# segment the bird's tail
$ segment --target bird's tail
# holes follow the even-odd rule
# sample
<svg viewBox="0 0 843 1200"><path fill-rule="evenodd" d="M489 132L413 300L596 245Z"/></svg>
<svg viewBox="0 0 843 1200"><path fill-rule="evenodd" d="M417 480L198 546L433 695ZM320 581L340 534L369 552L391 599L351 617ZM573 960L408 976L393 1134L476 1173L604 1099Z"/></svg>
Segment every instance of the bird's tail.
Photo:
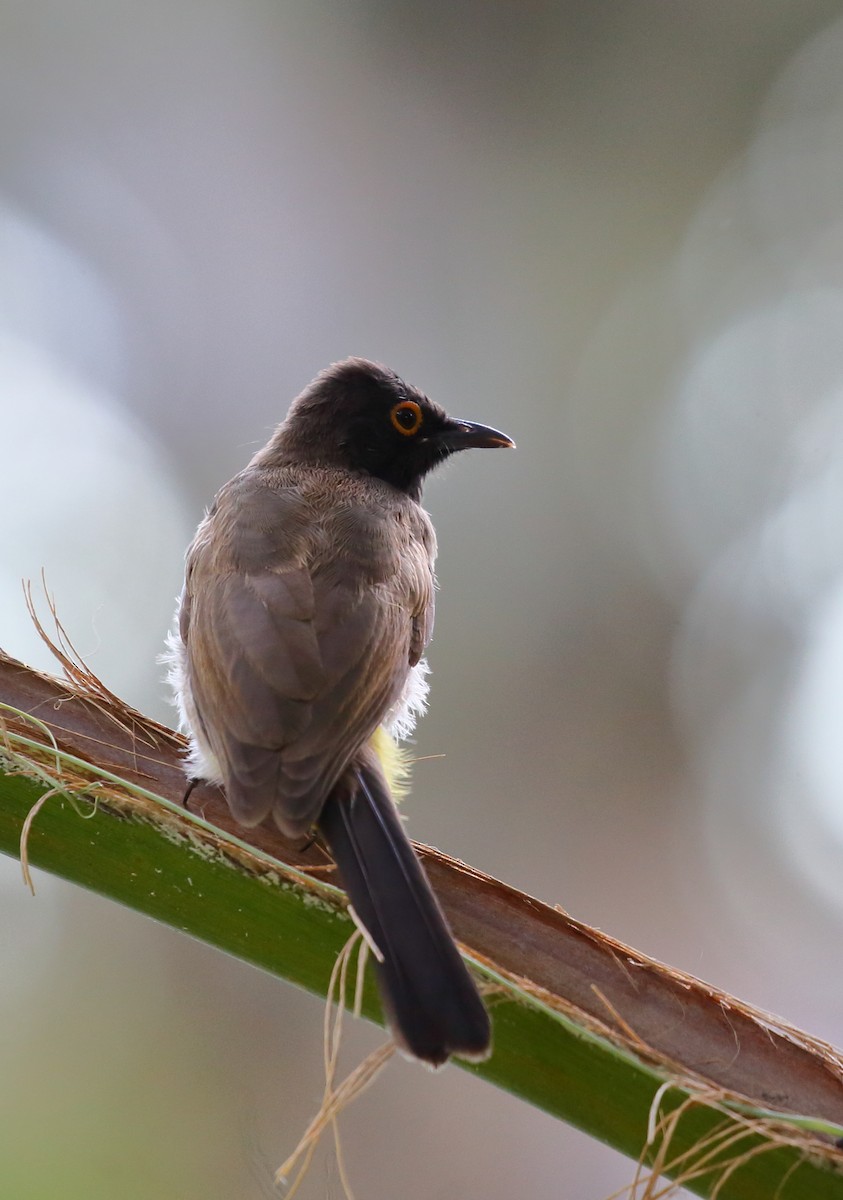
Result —
<svg viewBox="0 0 843 1200"><path fill-rule="evenodd" d="M490 1050L490 1021L476 986L456 946L444 916L406 834L380 769L370 761L364 761L332 792L317 823L336 862L351 904L376 949L376 973L389 1026L400 1045L413 1057L436 1067L453 1054L476 1061L487 1057Z"/></svg>

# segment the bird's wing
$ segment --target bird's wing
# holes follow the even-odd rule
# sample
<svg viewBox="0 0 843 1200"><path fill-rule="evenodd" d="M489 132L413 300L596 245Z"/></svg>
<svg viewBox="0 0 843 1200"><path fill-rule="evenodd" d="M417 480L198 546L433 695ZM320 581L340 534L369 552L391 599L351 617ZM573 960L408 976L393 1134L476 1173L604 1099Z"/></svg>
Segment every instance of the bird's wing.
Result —
<svg viewBox="0 0 843 1200"><path fill-rule="evenodd" d="M362 511L355 537L353 510L343 513L343 537L322 522L319 532L298 524L301 537L290 542L282 530L263 519L249 530L249 570L239 570L229 561L212 560L200 547L189 563L184 636L195 706L205 734L223 770L230 808L241 824L256 825L272 811L281 829L293 836L306 831L319 812L331 787L401 693L421 629L426 632L433 588L430 561L424 546L411 537L396 545L365 537L372 515ZM319 539L333 548L327 554Z"/></svg>

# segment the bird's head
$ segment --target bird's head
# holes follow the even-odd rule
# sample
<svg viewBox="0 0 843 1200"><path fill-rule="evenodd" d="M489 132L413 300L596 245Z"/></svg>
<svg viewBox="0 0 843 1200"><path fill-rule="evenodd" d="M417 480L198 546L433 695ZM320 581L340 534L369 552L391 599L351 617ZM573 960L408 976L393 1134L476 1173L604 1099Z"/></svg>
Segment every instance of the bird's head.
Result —
<svg viewBox="0 0 843 1200"><path fill-rule="evenodd" d="M418 498L425 475L454 452L473 447L514 447L511 438L487 426L447 416L445 411L386 367L353 357L323 370L292 404L286 418L263 453L265 462L296 462L339 467L370 474Z"/></svg>

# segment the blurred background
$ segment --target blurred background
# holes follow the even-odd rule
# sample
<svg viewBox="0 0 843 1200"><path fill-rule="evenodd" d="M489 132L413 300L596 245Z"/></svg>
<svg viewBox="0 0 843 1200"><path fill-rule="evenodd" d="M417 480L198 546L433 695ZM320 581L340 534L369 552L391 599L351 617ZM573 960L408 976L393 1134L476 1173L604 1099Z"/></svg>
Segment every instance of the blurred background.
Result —
<svg viewBox="0 0 843 1200"><path fill-rule="evenodd" d="M150 0L142 6L91 0L0 0L0 412L3 432L0 645L37 666L51 668L26 616L19 580L45 573L70 636L107 685L159 719L172 720L157 660L180 583L183 551L213 491L242 466L318 369L351 353L383 360L456 414L497 425L518 440L517 454L463 456L426 489L442 546L431 712L418 731L416 770L409 831L652 954L840 1044L843 1035L838 947L843 929L843 199L843 19L834 0L675 3L621 0L324 4L301 0ZM0 862L0 1170L10 1197L262 1199L321 1099L321 1002L150 922L39 873L33 901L14 862ZM632 1179L629 1161L452 1067L437 1076L397 1061L342 1121L349 1174L360 1198L565 1196L597 1200ZM331 1149L318 1155L302 1197L342 1195ZM349 1063L381 1040L376 1029L347 1029Z"/></svg>

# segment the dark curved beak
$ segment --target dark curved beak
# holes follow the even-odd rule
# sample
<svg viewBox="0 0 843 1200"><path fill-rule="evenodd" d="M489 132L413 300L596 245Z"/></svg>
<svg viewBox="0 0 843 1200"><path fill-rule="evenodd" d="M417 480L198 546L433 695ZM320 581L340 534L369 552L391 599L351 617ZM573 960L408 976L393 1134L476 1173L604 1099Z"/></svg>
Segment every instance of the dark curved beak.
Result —
<svg viewBox="0 0 843 1200"><path fill-rule="evenodd" d="M491 427L482 424L450 418L445 428L437 435L437 439L451 451L457 451L469 448L515 448L515 442L505 434Z"/></svg>

